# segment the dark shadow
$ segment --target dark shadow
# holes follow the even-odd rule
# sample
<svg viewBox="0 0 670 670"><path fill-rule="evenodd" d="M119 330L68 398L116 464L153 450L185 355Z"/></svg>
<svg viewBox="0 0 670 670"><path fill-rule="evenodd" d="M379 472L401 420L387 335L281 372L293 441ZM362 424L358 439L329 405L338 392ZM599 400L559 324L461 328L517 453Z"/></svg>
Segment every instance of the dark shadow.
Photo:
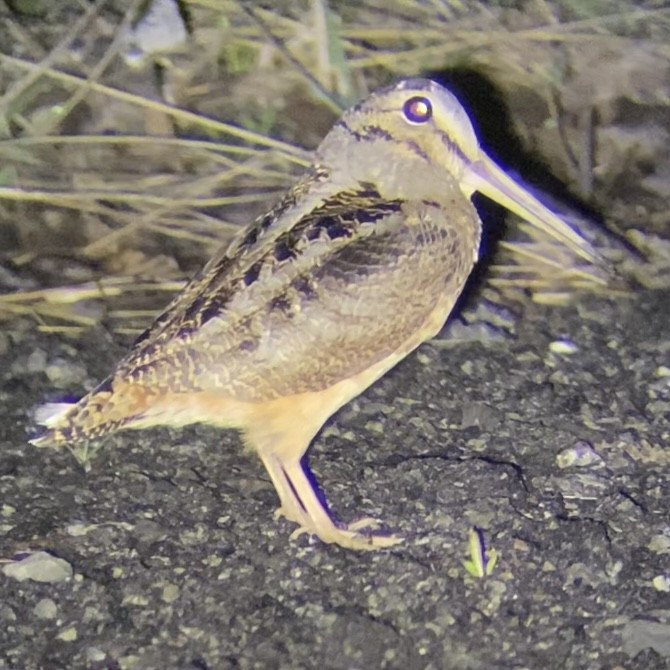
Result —
<svg viewBox="0 0 670 670"><path fill-rule="evenodd" d="M448 88L456 95L469 113L481 144L485 151L503 167L513 174L519 175L523 182L564 203L573 209L591 218L598 218L598 213L584 201L569 191L564 183L553 174L550 166L539 157L526 149L518 135L514 131L513 122L501 91L495 87L493 83L481 73L468 69L448 69L448 70L429 72L427 76L434 79Z"/></svg>
<svg viewBox="0 0 670 670"><path fill-rule="evenodd" d="M512 119L501 92L486 76L474 70L462 68L429 71L421 74L442 84L455 94L469 114L482 147L500 166L538 192L546 194L593 221L600 221L599 215L567 190L566 185L553 175L549 166L538 157L525 149L513 126ZM499 241L505 234L505 221L507 213L503 207L476 193L473 200L483 222L483 236L479 262L469 279L459 306L481 285L491 258Z"/></svg>

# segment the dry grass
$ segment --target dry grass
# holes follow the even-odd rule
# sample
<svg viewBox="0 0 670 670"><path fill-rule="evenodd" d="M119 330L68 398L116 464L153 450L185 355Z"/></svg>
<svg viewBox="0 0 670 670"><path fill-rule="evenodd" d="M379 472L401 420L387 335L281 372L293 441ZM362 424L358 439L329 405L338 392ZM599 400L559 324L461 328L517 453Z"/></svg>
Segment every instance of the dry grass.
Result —
<svg viewBox="0 0 670 670"><path fill-rule="evenodd" d="M556 65L577 45L620 51L645 32L656 56L668 57L669 10L637 8L596 16L570 16L569 3L535 2L530 15L499 8L494 4L453 0L366 1L362 6L317 0L285 4L286 12L271 12L232 1L191 0L185 3L191 32L188 41L167 52L146 48L140 58L127 36L146 3L94 2L85 10L75 0L56 4L41 21L8 14L0 38L0 243L0 262L15 279L15 290L0 296L0 320L32 314L41 329L77 333L106 317L120 330L133 330L149 317L139 296L177 290L188 272L199 265L235 229L276 199L309 160L309 151L294 144L297 139L313 147L343 106L390 78L450 67L468 67L486 73L507 96L528 88L547 103L546 127L563 126L555 96L567 77ZM527 239L506 242L490 284L506 296L529 290L541 301L562 302L576 289L594 287L594 274L534 232L519 228ZM575 157L563 136L564 159L557 176L584 191L594 160ZM105 310L89 309L91 300L104 302Z"/></svg>

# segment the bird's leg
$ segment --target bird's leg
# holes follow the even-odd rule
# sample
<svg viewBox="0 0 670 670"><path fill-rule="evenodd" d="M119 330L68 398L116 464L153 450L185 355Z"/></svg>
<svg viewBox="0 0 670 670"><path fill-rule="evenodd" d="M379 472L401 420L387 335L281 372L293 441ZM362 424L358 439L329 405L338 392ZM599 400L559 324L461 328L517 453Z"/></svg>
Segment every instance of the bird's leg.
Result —
<svg viewBox="0 0 670 670"><path fill-rule="evenodd" d="M372 550L392 546L402 541L400 537L363 533L359 531L375 525L373 520L361 520L349 526L336 525L319 498L302 465L300 459L281 457L277 452L260 456L275 486L281 502L279 513L300 526L293 536L294 537L306 532L315 535L324 542L337 544L346 548L365 550Z"/></svg>
<svg viewBox="0 0 670 670"><path fill-rule="evenodd" d="M275 518L282 517L302 527L308 523L308 518L301 504L284 473L280 462L274 454L262 455L261 459L271 479L280 500L280 506L275 513Z"/></svg>

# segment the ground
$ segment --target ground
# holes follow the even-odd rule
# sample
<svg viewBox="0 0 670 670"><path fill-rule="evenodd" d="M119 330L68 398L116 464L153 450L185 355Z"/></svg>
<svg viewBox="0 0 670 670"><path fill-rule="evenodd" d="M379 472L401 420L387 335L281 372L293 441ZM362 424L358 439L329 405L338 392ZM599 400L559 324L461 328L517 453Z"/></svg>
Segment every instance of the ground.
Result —
<svg viewBox="0 0 670 670"><path fill-rule="evenodd" d="M376 515L407 538L397 549L363 554L321 544L306 536L291 540L292 524L272 519L276 495L259 463L243 454L237 436L205 428L124 434L107 441L85 472L68 452L39 451L25 445L29 410L50 388L57 369L90 383L104 375L118 353L101 332L90 334L81 350L28 329L3 335L2 378L3 419L0 437L0 499L3 503L3 557L43 549L71 564L75 576L55 584L2 578L0 654L6 668L443 668L665 668L670 660L670 600L667 590L670 543L667 448L670 372L667 367L668 293L648 291L627 302L589 297L566 309L532 308L516 328L516 336L486 344L428 343L332 420L314 445L312 463L335 512L344 519ZM475 525L500 556L490 576L476 579L463 568L469 529ZM552 352L559 337L575 344L570 355Z"/></svg>
<svg viewBox="0 0 670 670"><path fill-rule="evenodd" d="M654 670L670 667L670 287L668 228L670 132L667 8L637 2L429 3L401 1L332 4L343 24L325 35L349 57L316 64L313 71L343 97L348 75L354 91L397 76L436 75L463 97L491 154L527 180L596 224L585 226L625 284L625 291L573 293L566 305L532 302L523 278L520 291L491 291L495 210L482 210L489 235L482 270L449 327L331 419L313 444L310 463L337 518L377 517L406 540L392 549L363 554L323 544L306 534L292 539L293 524L273 518L277 496L259 461L244 452L237 434L203 427L118 434L97 445L83 467L71 452L32 448L35 408L45 401L79 395L107 376L131 340L133 328L162 306L170 283L199 267L219 234L250 218L247 202L228 211L215 196L239 195L241 186L266 192L284 189L301 156L284 145L236 161L239 138L154 104L172 94L180 106L312 147L336 117L282 58L268 47L267 28L309 66L318 60L302 22L320 19L282 3L286 17L258 11L253 21L238 3L188 3L193 15L191 48L137 71L121 58L92 74L115 36L127 3L97 4L95 21L81 27L82 4L30 1L0 6L0 70L8 97L1 97L0 188L0 670L196 670L257 669ZM132 143L53 142L53 135L143 136ZM51 61L37 84L26 64L47 59L68 34L70 51ZM185 135L225 143L231 153L179 144ZM79 88L54 72L67 71L110 87ZM84 102L58 127L64 107L81 92ZM593 232L599 221L626 239L628 250L612 236ZM483 577L463 564L483 550ZM135 101L114 92L119 88L138 93Z"/></svg>

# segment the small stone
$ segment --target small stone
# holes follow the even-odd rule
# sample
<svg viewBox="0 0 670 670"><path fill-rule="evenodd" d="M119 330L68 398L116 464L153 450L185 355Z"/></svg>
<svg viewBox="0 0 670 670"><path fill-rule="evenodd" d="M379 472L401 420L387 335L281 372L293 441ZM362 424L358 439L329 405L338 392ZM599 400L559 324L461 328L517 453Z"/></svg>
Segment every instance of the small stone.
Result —
<svg viewBox="0 0 670 670"><path fill-rule="evenodd" d="M136 655L130 655L121 657L118 659L119 667L123 670L133 670L140 667L139 665L141 661L140 657Z"/></svg>
<svg viewBox="0 0 670 670"><path fill-rule="evenodd" d="M105 660L107 655L104 651L96 647L88 647L86 650L86 658L89 663L99 663Z"/></svg>
<svg viewBox="0 0 670 670"><path fill-rule="evenodd" d="M50 384L58 388L67 388L76 384L80 384L86 379L87 373L85 368L63 358L57 358L47 364L44 371L49 380Z"/></svg>
<svg viewBox="0 0 670 670"><path fill-rule="evenodd" d="M122 605L127 606L146 607L149 602L146 596L139 594L129 594L124 597L122 601Z"/></svg>
<svg viewBox="0 0 670 670"><path fill-rule="evenodd" d="M555 485L566 500L597 500L603 497L609 489L610 484L609 479L605 477L587 473L581 473L577 472L568 476L558 477L554 478Z"/></svg>
<svg viewBox="0 0 670 670"><path fill-rule="evenodd" d="M57 617L58 608L55 602L49 598L43 598L37 603L33 609L35 616L41 619L53 619Z"/></svg>
<svg viewBox="0 0 670 670"><path fill-rule="evenodd" d="M418 362L422 365L426 366L430 365L432 361L430 356L420 351L416 354L416 358Z"/></svg>
<svg viewBox="0 0 670 670"><path fill-rule="evenodd" d="M447 326L439 338L431 341L433 346L438 346L442 348L450 348L466 342L475 342L486 343L504 341L508 336L507 332L502 328L498 328L494 325L480 321L466 324L459 320L453 319Z"/></svg>
<svg viewBox="0 0 670 670"><path fill-rule="evenodd" d="M385 426L383 422L377 421L368 421L365 425L366 432L367 431L379 434L384 434Z"/></svg>
<svg viewBox="0 0 670 670"><path fill-rule="evenodd" d="M572 447L561 451L556 457L557 466L562 469L570 467L586 467L596 465L602 465L603 461L601 457L593 448L589 443L583 441L579 441Z"/></svg>
<svg viewBox="0 0 670 670"><path fill-rule="evenodd" d="M670 593L670 575L659 575L653 578L652 583L653 587L659 592Z"/></svg>
<svg viewBox="0 0 670 670"><path fill-rule="evenodd" d="M460 368L463 373L469 376L473 374L474 368L473 362L469 360L468 360L461 364Z"/></svg>
<svg viewBox="0 0 670 670"><path fill-rule="evenodd" d="M40 349L37 349L31 353L26 362L26 370L31 373L41 372L45 369L47 361L47 355L45 351Z"/></svg>
<svg viewBox="0 0 670 670"><path fill-rule="evenodd" d="M569 356L574 354L578 352L578 347L575 343L570 340L566 339L562 339L553 341L549 345L549 350L550 352L558 355Z"/></svg>
<svg viewBox="0 0 670 670"><path fill-rule="evenodd" d="M186 26L181 16L178 2L174 0L154 0L148 4L144 15L135 27L128 39L128 65L137 65L136 60L139 59L140 64L147 55L172 51L184 44L188 37Z"/></svg>
<svg viewBox="0 0 670 670"><path fill-rule="evenodd" d="M30 580L45 583L55 583L65 581L73 577L73 567L66 561L56 557L46 552L37 552L21 560L10 563L3 567L3 572L7 577L11 577L19 581Z"/></svg>
<svg viewBox="0 0 670 670"><path fill-rule="evenodd" d="M670 535L664 534L666 533L662 533L653 536L647 545L648 549L658 554L670 554Z"/></svg>
<svg viewBox="0 0 670 670"><path fill-rule="evenodd" d="M180 591L179 586L172 584L168 584L163 587L162 593L162 597L163 601L167 603L171 603L175 601L179 597Z"/></svg>
<svg viewBox="0 0 670 670"><path fill-rule="evenodd" d="M56 638L65 642L71 642L76 641L78 636L77 629L73 626L64 630L56 636Z"/></svg>
<svg viewBox="0 0 670 670"><path fill-rule="evenodd" d="M0 508L0 514L4 517L6 518L11 516L16 513L16 508L8 504L3 504Z"/></svg>

